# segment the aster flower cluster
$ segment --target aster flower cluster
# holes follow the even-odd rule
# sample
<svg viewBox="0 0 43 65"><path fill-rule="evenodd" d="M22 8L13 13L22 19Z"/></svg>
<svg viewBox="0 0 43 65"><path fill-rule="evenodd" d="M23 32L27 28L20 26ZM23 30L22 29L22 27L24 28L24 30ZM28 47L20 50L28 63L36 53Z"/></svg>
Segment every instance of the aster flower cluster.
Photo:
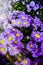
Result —
<svg viewBox="0 0 43 65"><path fill-rule="evenodd" d="M19 41L23 38L23 34L19 31L14 29L15 30L9 30L7 31L9 32L5 31L1 33L0 42L0 53L5 54L7 53L7 50L10 55L15 55L19 53L20 53L20 47L21 49L24 48L23 44ZM11 51L11 52L10 53L10 51Z"/></svg>
<svg viewBox="0 0 43 65"><path fill-rule="evenodd" d="M37 4L33 1L31 1L30 4L27 4L27 11L30 12L31 12L32 9L35 11L39 9L39 4Z"/></svg>
<svg viewBox="0 0 43 65"><path fill-rule="evenodd" d="M8 4L9 8L8 6L9 10L10 8L9 12L7 8L7 12L4 14L2 14L2 18L0 15L0 54L4 56L9 60L11 64L11 65L40 65L41 63L42 60L43 62L43 22L39 17L35 15L36 16L32 17L31 12L34 11L36 12L37 11L40 9L41 9L39 5L39 4L36 3L36 1L31 0L33 1L24 0L20 1L22 0L15 0L11 1L9 0ZM14 10L10 11L12 7L12 9ZM6 64L6 65L10 65L10 64ZM17 6L19 7L16 7Z"/></svg>

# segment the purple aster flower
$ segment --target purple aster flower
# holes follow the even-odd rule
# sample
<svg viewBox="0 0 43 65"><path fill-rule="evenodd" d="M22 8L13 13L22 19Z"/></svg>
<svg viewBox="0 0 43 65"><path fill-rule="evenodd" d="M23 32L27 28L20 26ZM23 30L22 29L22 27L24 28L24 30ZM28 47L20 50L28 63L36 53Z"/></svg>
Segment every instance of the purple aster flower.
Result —
<svg viewBox="0 0 43 65"><path fill-rule="evenodd" d="M28 58L26 58L19 64L24 65L30 65L30 59Z"/></svg>
<svg viewBox="0 0 43 65"><path fill-rule="evenodd" d="M16 19L17 24L15 25L18 27L22 27L22 20L20 19Z"/></svg>
<svg viewBox="0 0 43 65"><path fill-rule="evenodd" d="M12 26L22 27L22 21L19 19L15 19L17 20L13 19L11 23Z"/></svg>
<svg viewBox="0 0 43 65"><path fill-rule="evenodd" d="M33 24L37 26L41 26L41 22L39 18L35 16L33 20L34 20L34 23Z"/></svg>
<svg viewBox="0 0 43 65"><path fill-rule="evenodd" d="M0 38L4 38L10 33L8 31L11 31L10 30L2 32L0 36Z"/></svg>
<svg viewBox="0 0 43 65"><path fill-rule="evenodd" d="M27 49L28 50L32 52L33 50L34 49L38 47L38 46L35 42L31 41L29 42L28 42L26 47Z"/></svg>
<svg viewBox="0 0 43 65"><path fill-rule="evenodd" d="M17 23L15 19L10 20L12 21L11 24L13 26L17 26Z"/></svg>
<svg viewBox="0 0 43 65"><path fill-rule="evenodd" d="M22 26L25 27L29 27L30 25L30 21L25 20L25 21L22 22Z"/></svg>
<svg viewBox="0 0 43 65"><path fill-rule="evenodd" d="M18 11L17 14L20 15L24 14L26 13L22 11Z"/></svg>
<svg viewBox="0 0 43 65"><path fill-rule="evenodd" d="M12 45L18 47L18 49L22 49L20 50L24 49L24 46L22 42L18 42L16 39L12 44L11 42Z"/></svg>
<svg viewBox="0 0 43 65"><path fill-rule="evenodd" d="M32 20L33 20L31 16L26 14L25 13L20 11L20 12L17 13L18 19L13 19L11 20L11 24L12 26L23 27L29 27L32 22Z"/></svg>
<svg viewBox="0 0 43 65"><path fill-rule="evenodd" d="M8 44L13 42L14 40L15 42L15 38L14 34L11 33L9 34L4 38L8 41L6 41Z"/></svg>
<svg viewBox="0 0 43 65"><path fill-rule="evenodd" d="M31 9L29 4L26 5L27 9L27 12L31 12Z"/></svg>
<svg viewBox="0 0 43 65"><path fill-rule="evenodd" d="M33 8L34 12L35 11L39 9L39 4L36 4Z"/></svg>
<svg viewBox="0 0 43 65"><path fill-rule="evenodd" d="M33 39L34 40L37 42L42 42L43 36L43 32L41 32L41 33L37 31L33 31L31 35L31 36Z"/></svg>
<svg viewBox="0 0 43 65"><path fill-rule="evenodd" d="M8 48L8 51L11 56L13 56L20 53L20 49L18 49L18 47L10 45Z"/></svg>
<svg viewBox="0 0 43 65"><path fill-rule="evenodd" d="M32 17L29 15L28 15L21 11L22 12L18 12L18 17L23 21L27 20L28 21L32 20Z"/></svg>
<svg viewBox="0 0 43 65"><path fill-rule="evenodd" d="M30 4L31 7L34 7L35 6L35 2L33 1L31 1Z"/></svg>
<svg viewBox="0 0 43 65"><path fill-rule="evenodd" d="M7 45L6 39L3 37L1 37L0 42L1 45Z"/></svg>
<svg viewBox="0 0 43 65"><path fill-rule="evenodd" d="M27 16L24 12L20 11L22 12L18 13L18 17L23 20L27 20L28 17Z"/></svg>
<svg viewBox="0 0 43 65"><path fill-rule="evenodd" d="M33 30L37 30L39 28L37 27L41 27L42 22L41 21L38 17L35 16L33 20L32 26L34 27Z"/></svg>
<svg viewBox="0 0 43 65"><path fill-rule="evenodd" d="M18 42L18 44L17 42L18 48L23 49L24 47L23 43L22 42Z"/></svg>
<svg viewBox="0 0 43 65"><path fill-rule="evenodd" d="M41 55L41 48L37 48L32 51L32 56L37 58L37 57Z"/></svg>
<svg viewBox="0 0 43 65"><path fill-rule="evenodd" d="M22 40L23 36L23 32L22 34L21 32L17 30L14 32L15 38L18 42L19 41Z"/></svg>
<svg viewBox="0 0 43 65"><path fill-rule="evenodd" d="M7 47L2 45L0 45L0 53L5 55L7 52Z"/></svg>

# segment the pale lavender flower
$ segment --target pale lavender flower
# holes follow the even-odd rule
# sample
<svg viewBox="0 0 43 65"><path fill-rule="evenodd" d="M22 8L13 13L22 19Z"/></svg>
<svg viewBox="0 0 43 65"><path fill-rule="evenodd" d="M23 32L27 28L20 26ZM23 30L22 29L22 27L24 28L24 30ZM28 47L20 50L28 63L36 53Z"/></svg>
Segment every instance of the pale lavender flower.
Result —
<svg viewBox="0 0 43 65"><path fill-rule="evenodd" d="M34 12L35 11L39 9L39 4L36 4L33 8Z"/></svg>
<svg viewBox="0 0 43 65"><path fill-rule="evenodd" d="M20 53L20 49L19 49L15 46L10 45L12 46L8 47L8 51L11 56L12 56L16 55Z"/></svg>
<svg viewBox="0 0 43 65"><path fill-rule="evenodd" d="M26 5L27 9L27 12L31 12L31 9L29 4Z"/></svg>
<svg viewBox="0 0 43 65"><path fill-rule="evenodd" d="M33 1L31 1L30 4L31 7L34 7L35 6L35 2Z"/></svg>
<svg viewBox="0 0 43 65"><path fill-rule="evenodd" d="M7 47L2 45L0 47L0 53L4 55L7 53Z"/></svg>
<svg viewBox="0 0 43 65"><path fill-rule="evenodd" d="M9 44L13 42L14 40L15 42L15 35L11 33L9 34L4 38L8 41L5 41Z"/></svg>
<svg viewBox="0 0 43 65"><path fill-rule="evenodd" d="M24 58L24 60L19 64L24 65L30 65L30 59L28 58Z"/></svg>

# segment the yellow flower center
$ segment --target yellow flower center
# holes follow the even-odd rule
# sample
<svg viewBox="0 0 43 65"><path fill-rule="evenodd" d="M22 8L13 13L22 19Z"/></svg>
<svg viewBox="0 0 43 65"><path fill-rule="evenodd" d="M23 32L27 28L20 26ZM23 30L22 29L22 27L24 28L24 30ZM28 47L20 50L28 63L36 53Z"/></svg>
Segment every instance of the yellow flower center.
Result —
<svg viewBox="0 0 43 65"><path fill-rule="evenodd" d="M0 43L4 44L5 42L5 40L1 40Z"/></svg>
<svg viewBox="0 0 43 65"><path fill-rule="evenodd" d="M5 48L1 48L1 51L4 52L5 50Z"/></svg>
<svg viewBox="0 0 43 65"><path fill-rule="evenodd" d="M24 25L27 25L27 22L24 22Z"/></svg>
<svg viewBox="0 0 43 65"><path fill-rule="evenodd" d="M12 24L16 24L16 21L15 21L13 22L12 23Z"/></svg>
<svg viewBox="0 0 43 65"><path fill-rule="evenodd" d="M18 37L21 35L18 33L15 35Z"/></svg>
<svg viewBox="0 0 43 65"><path fill-rule="evenodd" d="M37 38L40 38L40 35L39 34L35 34L36 39Z"/></svg>
<svg viewBox="0 0 43 65"><path fill-rule="evenodd" d="M27 64L28 64L28 60L25 60L24 63Z"/></svg>
<svg viewBox="0 0 43 65"><path fill-rule="evenodd" d="M11 35L8 39L9 41L13 41L11 40L13 39Z"/></svg>
<svg viewBox="0 0 43 65"><path fill-rule="evenodd" d="M20 20L19 22L18 20L18 24L21 24Z"/></svg>

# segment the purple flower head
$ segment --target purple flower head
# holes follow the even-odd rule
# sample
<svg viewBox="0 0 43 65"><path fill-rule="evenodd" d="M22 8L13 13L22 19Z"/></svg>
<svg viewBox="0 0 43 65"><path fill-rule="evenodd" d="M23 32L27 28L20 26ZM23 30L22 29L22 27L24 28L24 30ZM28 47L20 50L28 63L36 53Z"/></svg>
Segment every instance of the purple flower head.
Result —
<svg viewBox="0 0 43 65"><path fill-rule="evenodd" d="M18 13L18 17L23 20L26 20L27 19L27 15L23 12L19 12L21 13Z"/></svg>
<svg viewBox="0 0 43 65"><path fill-rule="evenodd" d="M6 41L8 44L13 42L15 39L15 38L14 34L11 33L9 34L4 38L8 41Z"/></svg>
<svg viewBox="0 0 43 65"><path fill-rule="evenodd" d="M30 59L28 58L26 58L19 64L24 65L30 65Z"/></svg>
<svg viewBox="0 0 43 65"><path fill-rule="evenodd" d="M30 41L30 43L29 41L26 47L27 49L28 50L32 52L36 47L37 49L38 45L34 42Z"/></svg>
<svg viewBox="0 0 43 65"><path fill-rule="evenodd" d="M20 19L16 19L16 26L18 27L22 27L22 20Z"/></svg>
<svg viewBox="0 0 43 65"><path fill-rule="evenodd" d="M30 21L25 20L25 21L22 22L22 26L25 27L29 27L30 25Z"/></svg>
<svg viewBox="0 0 43 65"><path fill-rule="evenodd" d="M11 23L12 26L22 27L22 20L18 19L13 19Z"/></svg>
<svg viewBox="0 0 43 65"><path fill-rule="evenodd" d="M1 37L0 42L1 45L7 45L7 41L6 43L7 40L3 37Z"/></svg>
<svg viewBox="0 0 43 65"><path fill-rule="evenodd" d="M18 42L19 41L22 40L23 36L23 32L22 34L21 32L17 30L14 32L15 38Z"/></svg>
<svg viewBox="0 0 43 65"><path fill-rule="evenodd" d="M16 39L12 44L14 46L19 47L17 48L22 50L24 47L23 43L22 42L18 42Z"/></svg>
<svg viewBox="0 0 43 65"><path fill-rule="evenodd" d="M33 39L34 40L37 42L42 42L43 36L43 32L40 33L39 31L35 32L37 31L33 31L31 35L31 36Z"/></svg>
<svg viewBox="0 0 43 65"><path fill-rule="evenodd" d="M37 48L32 51L32 56L37 58L37 57L41 55L41 48Z"/></svg>
<svg viewBox="0 0 43 65"><path fill-rule="evenodd" d="M35 23L32 23L38 27L39 26L41 26L41 22L39 18L35 16L33 20L34 22Z"/></svg>
<svg viewBox="0 0 43 65"><path fill-rule="evenodd" d="M29 27L32 22L32 20L33 20L31 16L26 14L25 13L20 11L20 12L17 13L18 19L16 18L17 19L13 19L12 18L11 23L12 26L23 27Z"/></svg>
<svg viewBox="0 0 43 65"><path fill-rule="evenodd" d="M34 7L35 6L35 2L33 1L31 1L30 4L31 7Z"/></svg>
<svg viewBox="0 0 43 65"><path fill-rule="evenodd" d="M31 9L29 4L26 5L27 9L27 12L31 12Z"/></svg>
<svg viewBox="0 0 43 65"><path fill-rule="evenodd" d="M7 53L7 47L3 45L0 45L0 53L4 55Z"/></svg>
<svg viewBox="0 0 43 65"><path fill-rule="evenodd" d="M35 11L39 9L39 4L36 4L33 8L34 12Z"/></svg>
<svg viewBox="0 0 43 65"><path fill-rule="evenodd" d="M18 49L18 47L11 45L8 47L8 51L11 56L12 56L16 55L20 53L20 49Z"/></svg>

